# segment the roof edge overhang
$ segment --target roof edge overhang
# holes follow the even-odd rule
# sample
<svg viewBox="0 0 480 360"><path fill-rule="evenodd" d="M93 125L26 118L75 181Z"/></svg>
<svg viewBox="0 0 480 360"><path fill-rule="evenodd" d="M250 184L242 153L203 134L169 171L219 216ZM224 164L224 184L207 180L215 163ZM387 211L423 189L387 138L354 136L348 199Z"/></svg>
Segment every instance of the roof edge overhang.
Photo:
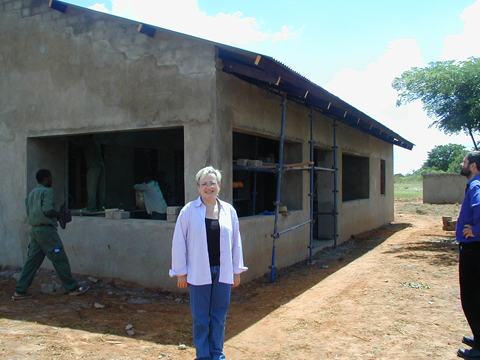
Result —
<svg viewBox="0 0 480 360"><path fill-rule="evenodd" d="M278 61L270 57L229 46L216 43L215 45L219 50L219 56L223 62L223 71L236 76L250 83L277 92L286 93L288 99L298 102L308 107L312 107L322 113L354 128L394 145L407 149L412 150L414 144L359 110L329 92Z"/></svg>

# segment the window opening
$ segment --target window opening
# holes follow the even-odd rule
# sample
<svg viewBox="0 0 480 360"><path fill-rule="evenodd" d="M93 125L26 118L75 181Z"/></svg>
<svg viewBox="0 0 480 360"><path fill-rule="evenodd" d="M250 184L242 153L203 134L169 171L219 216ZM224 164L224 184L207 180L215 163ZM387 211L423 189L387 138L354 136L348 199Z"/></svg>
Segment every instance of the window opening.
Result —
<svg viewBox="0 0 480 360"><path fill-rule="evenodd" d="M86 208L88 203L87 179L88 169L85 150L81 141L88 136L93 136L101 146L101 155L103 159L105 170L105 208L118 208L131 211L131 217L142 218L148 218L143 210L139 208L138 200L135 195L134 184L143 183L145 175L151 174L158 183L168 206L180 206L184 204L184 158L183 129L166 129L160 130L137 131L68 136L61 138L68 143L68 189L69 207L73 210Z"/></svg>
<svg viewBox="0 0 480 360"><path fill-rule="evenodd" d="M366 157L343 154L342 157L342 201L346 202L347 201L363 199L369 199L369 158Z"/></svg>
<svg viewBox="0 0 480 360"><path fill-rule="evenodd" d="M276 184L276 177L274 173L253 171L249 170L233 170L233 204L239 217L251 216L266 212L271 212L275 211ZM241 159L252 160L261 160L264 165L269 164L273 166L278 159L278 141L262 137L235 132L233 134L233 160L236 161Z"/></svg>

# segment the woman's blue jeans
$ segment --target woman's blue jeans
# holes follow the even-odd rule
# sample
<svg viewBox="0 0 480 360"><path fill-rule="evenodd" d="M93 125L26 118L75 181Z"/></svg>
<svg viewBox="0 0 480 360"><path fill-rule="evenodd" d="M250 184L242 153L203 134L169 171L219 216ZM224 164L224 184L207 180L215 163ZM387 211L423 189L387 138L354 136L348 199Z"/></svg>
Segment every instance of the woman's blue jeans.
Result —
<svg viewBox="0 0 480 360"><path fill-rule="evenodd" d="M216 360L225 359L223 352L223 348L225 332L226 315L229 307L231 290L232 285L218 282L220 266L211 266L212 284L196 286L189 284L191 310L193 321L193 338L196 349L196 360Z"/></svg>

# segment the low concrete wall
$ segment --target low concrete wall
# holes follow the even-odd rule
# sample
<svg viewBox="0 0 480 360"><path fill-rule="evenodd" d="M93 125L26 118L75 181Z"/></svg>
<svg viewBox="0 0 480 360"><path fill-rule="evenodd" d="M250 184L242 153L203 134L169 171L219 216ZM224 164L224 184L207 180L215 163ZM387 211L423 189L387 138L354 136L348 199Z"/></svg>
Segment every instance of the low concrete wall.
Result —
<svg viewBox="0 0 480 360"><path fill-rule="evenodd" d="M465 188L467 179L459 174L446 174L442 173L440 174L425 174L423 177L423 199L424 203L441 204L451 204L460 203L464 200Z"/></svg>
<svg viewBox="0 0 480 360"><path fill-rule="evenodd" d="M116 278L154 288L176 290L176 280L169 277L168 272L171 266L171 246L175 223L159 221L132 219L118 220L95 217L74 216L72 221L65 230L58 230L70 262L73 273L97 277ZM250 269L242 275L242 281L246 282L268 273L272 254L272 244L273 216L254 216L240 219L240 224L245 264ZM282 236L277 242L276 267L281 268L308 258L308 231L309 227L305 226ZM282 216L279 222L279 230L291 226L301 218L303 212L297 211L286 217ZM43 267L53 269L50 261L44 261ZM22 246L26 247L29 240L25 237Z"/></svg>

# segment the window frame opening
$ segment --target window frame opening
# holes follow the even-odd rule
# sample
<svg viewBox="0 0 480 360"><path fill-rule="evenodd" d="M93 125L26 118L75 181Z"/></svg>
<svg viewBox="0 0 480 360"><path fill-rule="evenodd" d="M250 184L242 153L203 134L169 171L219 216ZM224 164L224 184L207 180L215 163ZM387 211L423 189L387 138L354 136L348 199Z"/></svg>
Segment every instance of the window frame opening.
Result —
<svg viewBox="0 0 480 360"><path fill-rule="evenodd" d="M370 198L370 158L368 157L343 153L342 156L342 202L361 200Z"/></svg>
<svg viewBox="0 0 480 360"><path fill-rule="evenodd" d="M384 196L386 195L386 161L382 159L380 159L380 194Z"/></svg>
<svg viewBox="0 0 480 360"><path fill-rule="evenodd" d="M277 187L277 177L273 170L278 166L279 152L279 141L265 136L255 135L234 131L232 136L233 148L233 161L234 165L247 160L252 160L251 166L246 166L244 171L241 166L234 166L233 175L233 204L239 217L273 214L275 210L275 206ZM302 209L303 174L298 171L285 171L282 175L282 186L280 200L282 204L286 206L289 211ZM284 142L284 163L301 163L302 155L302 143ZM262 165L255 166L254 160L259 160Z"/></svg>
<svg viewBox="0 0 480 360"><path fill-rule="evenodd" d="M106 209L114 209L130 211L130 218L150 219L143 202L139 201L133 185L144 182L145 176L150 174L158 183L168 206L183 206L185 202L184 169L184 131L182 126L173 128L150 129L55 136L29 138L27 142L27 166L32 171L41 168L50 168L54 177L54 189L61 189L57 203L65 203L74 215L105 216L105 212L102 208L94 212L85 211L88 202L87 179L88 168L86 158L87 152L83 140L93 138L98 145L104 169L105 197L104 205Z"/></svg>

